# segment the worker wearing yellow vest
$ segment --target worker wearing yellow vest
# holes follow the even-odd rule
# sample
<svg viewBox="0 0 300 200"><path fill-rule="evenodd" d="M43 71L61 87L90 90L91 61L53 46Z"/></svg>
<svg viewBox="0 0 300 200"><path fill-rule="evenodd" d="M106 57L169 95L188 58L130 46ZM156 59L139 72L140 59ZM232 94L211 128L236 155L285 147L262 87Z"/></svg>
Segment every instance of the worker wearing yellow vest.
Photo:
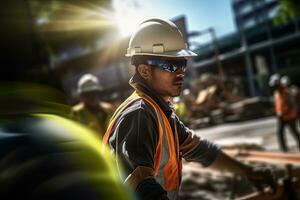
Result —
<svg viewBox="0 0 300 200"><path fill-rule="evenodd" d="M271 184L273 179L270 171L254 169L231 158L222 152L219 147L207 140L198 137L182 123L172 110L169 104L170 98L178 96L183 86L183 80L188 58L197 55L188 49L180 32L176 25L169 20L155 19L150 19L143 22L131 38L126 56L131 57L132 64L136 66L136 73L129 82L135 91L128 99L124 101L116 111L103 138L103 148L110 148L117 158L118 165L123 169L121 176L125 182L131 185L140 199L178 199L178 194L181 181L182 157L187 161L199 162L204 166L210 166L222 169L226 169L240 174L247 175L249 179L261 184L267 183Z"/></svg>
<svg viewBox="0 0 300 200"><path fill-rule="evenodd" d="M100 94L103 89L102 88L97 77L91 74L84 74L78 82L78 92L80 96L81 102L72 108L72 117L76 120L80 122L93 130L97 135L97 136L102 138L103 134L104 134L108 124L108 122L112 114L112 105L106 102L100 101Z"/></svg>

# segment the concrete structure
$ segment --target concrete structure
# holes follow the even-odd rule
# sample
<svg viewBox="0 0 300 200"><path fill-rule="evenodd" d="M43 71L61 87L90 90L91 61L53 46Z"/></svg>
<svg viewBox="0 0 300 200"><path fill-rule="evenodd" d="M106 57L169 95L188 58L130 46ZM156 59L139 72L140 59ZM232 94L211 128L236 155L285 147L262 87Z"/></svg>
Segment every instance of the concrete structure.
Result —
<svg viewBox="0 0 300 200"><path fill-rule="evenodd" d="M279 5L277 0L233 0L232 3L232 9L235 16L235 23L237 28L240 29L245 29L257 26L261 24L274 17L280 5Z"/></svg>

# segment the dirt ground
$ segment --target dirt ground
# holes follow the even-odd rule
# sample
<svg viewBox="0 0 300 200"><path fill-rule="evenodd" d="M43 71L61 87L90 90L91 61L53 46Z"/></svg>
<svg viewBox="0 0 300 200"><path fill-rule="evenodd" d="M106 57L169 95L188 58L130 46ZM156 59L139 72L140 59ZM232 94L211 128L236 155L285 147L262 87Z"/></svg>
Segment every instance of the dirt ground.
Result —
<svg viewBox="0 0 300 200"><path fill-rule="evenodd" d="M183 171L182 182L180 194L180 200L216 200L233 199L247 195L256 191L256 188L243 177L238 176L234 176L233 174L221 172L214 171L207 168L203 168L200 164L196 163L190 163L184 162ZM250 163L253 165L268 167L274 171L275 175L278 179L286 176L285 166L266 165L256 164ZM300 199L300 193L298 193L298 199ZM293 168L299 169L299 166Z"/></svg>

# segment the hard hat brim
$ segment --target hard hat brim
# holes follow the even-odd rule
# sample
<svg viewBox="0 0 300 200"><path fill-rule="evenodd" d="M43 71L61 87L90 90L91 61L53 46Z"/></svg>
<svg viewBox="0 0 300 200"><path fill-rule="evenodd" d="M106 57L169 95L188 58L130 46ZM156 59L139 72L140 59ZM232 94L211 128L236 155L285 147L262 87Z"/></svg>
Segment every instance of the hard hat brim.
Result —
<svg viewBox="0 0 300 200"><path fill-rule="evenodd" d="M149 56L153 56L170 57L194 57L198 55L192 51L188 49L183 49L179 51L174 51L164 52L159 54L151 53L142 53L144 52L138 53L127 54L124 56L128 57L137 56L143 56L141 55Z"/></svg>

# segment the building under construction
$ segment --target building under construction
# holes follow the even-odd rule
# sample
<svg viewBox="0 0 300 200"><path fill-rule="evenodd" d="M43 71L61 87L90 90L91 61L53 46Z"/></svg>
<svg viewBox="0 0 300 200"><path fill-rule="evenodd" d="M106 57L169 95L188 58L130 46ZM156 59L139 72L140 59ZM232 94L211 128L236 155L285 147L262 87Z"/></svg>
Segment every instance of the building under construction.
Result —
<svg viewBox="0 0 300 200"><path fill-rule="evenodd" d="M204 45L197 50L198 56L194 61L193 66L195 72L199 75L204 72L218 73L218 65L217 61L220 61L224 72L228 78L239 78L247 96L255 96L268 94L267 84L267 80L271 73L276 72L290 76L293 82L299 85L300 83L297 77L300 73L298 65L300 65L299 57L300 53L300 34L299 29L300 21L299 17L295 18L287 23L280 25L274 25L273 18L280 7L278 1L272 0L268 1L264 0L234 0L232 3L233 12L235 17L236 27L238 31L216 39L219 51L217 57L215 57L215 44L213 41Z"/></svg>

